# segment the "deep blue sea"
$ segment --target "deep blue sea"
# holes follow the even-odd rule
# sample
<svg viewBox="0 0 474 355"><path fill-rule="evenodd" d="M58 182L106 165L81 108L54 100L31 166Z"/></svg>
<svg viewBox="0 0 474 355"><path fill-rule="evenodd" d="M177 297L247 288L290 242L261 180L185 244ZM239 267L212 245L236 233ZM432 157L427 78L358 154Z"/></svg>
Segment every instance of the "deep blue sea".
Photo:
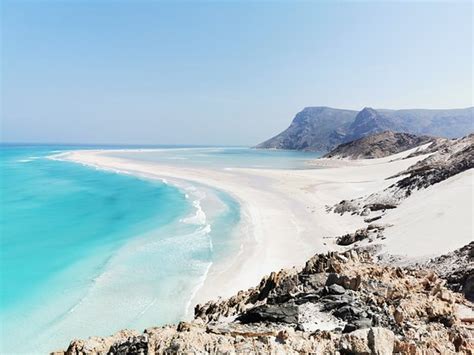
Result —
<svg viewBox="0 0 474 355"><path fill-rule="evenodd" d="M69 162L50 159L53 155L69 150L87 148L82 146L1 145L0 153L0 353L44 353L67 346L69 339L94 335L108 335L122 328L141 328L178 321L187 315L192 297L203 281L212 263L239 249L239 242L233 233L240 220L239 204L231 197L220 191L190 183L177 187L158 180L151 180L92 168ZM246 148L190 148L162 147L156 150L137 153L121 152L121 156L142 160L161 161L177 165L190 164L217 167L304 168L306 160L315 156L298 153L257 151Z"/></svg>

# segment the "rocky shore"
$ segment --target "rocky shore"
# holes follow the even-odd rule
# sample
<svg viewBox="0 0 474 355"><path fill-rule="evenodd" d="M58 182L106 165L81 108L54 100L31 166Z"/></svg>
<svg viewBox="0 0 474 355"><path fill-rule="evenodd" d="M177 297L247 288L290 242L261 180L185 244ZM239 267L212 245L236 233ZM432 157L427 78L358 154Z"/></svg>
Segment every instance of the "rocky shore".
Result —
<svg viewBox="0 0 474 355"><path fill-rule="evenodd" d="M288 269L273 273L262 280L258 286L239 293L229 299L213 301L195 307L195 320L174 325L147 329L142 333L126 330L109 337L93 337L86 340L73 340L67 350L54 354L82 354L99 353L122 354L177 353L260 353L371 354L442 354L457 353L472 354L474 347L474 319L465 313L473 310L472 305L462 294L453 292L446 287L446 281L425 267L411 267L403 268L375 263L369 252L351 250L343 253L330 252L313 256L301 270Z"/></svg>

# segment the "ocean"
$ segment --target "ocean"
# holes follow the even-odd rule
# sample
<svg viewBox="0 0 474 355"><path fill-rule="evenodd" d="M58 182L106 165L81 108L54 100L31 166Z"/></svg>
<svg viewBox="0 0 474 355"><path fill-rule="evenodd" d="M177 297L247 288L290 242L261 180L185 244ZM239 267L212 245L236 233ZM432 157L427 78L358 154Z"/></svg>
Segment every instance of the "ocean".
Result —
<svg viewBox="0 0 474 355"><path fill-rule="evenodd" d="M88 167L50 158L63 151L88 148L69 146L2 145L0 149L1 172L0 181L0 287L0 353L44 353L67 346L69 339L94 335L107 335L124 328L142 329L151 326L175 322L192 315L190 301L204 280L211 264L238 251L240 245L236 231L240 218L239 203L226 193L190 182L182 182L178 187L165 181L147 179ZM313 156L300 153L256 151L246 148L219 148L161 147L150 151L111 153L139 160L165 161L169 164L183 164L212 166L218 168L247 167L278 168L305 168L305 161Z"/></svg>

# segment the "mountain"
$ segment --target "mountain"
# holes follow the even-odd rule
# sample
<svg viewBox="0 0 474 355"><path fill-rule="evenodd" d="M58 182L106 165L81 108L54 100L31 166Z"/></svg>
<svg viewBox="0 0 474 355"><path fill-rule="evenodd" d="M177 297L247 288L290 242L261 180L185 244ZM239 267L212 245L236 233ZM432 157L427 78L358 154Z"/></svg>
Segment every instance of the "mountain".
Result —
<svg viewBox="0 0 474 355"><path fill-rule="evenodd" d="M382 113L372 108L365 108L359 112L349 127L347 134L343 141L347 142L352 141L358 138L389 130L400 130L404 131L407 129L402 124L394 122L386 113Z"/></svg>
<svg viewBox="0 0 474 355"><path fill-rule="evenodd" d="M267 149L282 149L320 151L329 151L340 144L345 143L364 137L389 130L397 132L403 132L421 135L428 135L452 138L460 137L473 132L474 107L459 109L444 109L440 110L428 109L410 109L396 110L365 108L359 112L351 110L345 110L326 107L307 107L297 114L288 128L276 136L256 146L256 148Z"/></svg>
<svg viewBox="0 0 474 355"><path fill-rule="evenodd" d="M270 139L258 145L257 148L283 149L302 150L326 151L341 143L346 134L347 129L354 120L358 111L336 109L325 107L307 107L297 114L291 124L285 131Z"/></svg>
<svg viewBox="0 0 474 355"><path fill-rule="evenodd" d="M341 144L323 157L328 158L338 158L361 159L379 158L398 153L418 146L429 142L433 142L436 138L424 135L422 136L406 133L388 131L375 134L354 140L350 142Z"/></svg>

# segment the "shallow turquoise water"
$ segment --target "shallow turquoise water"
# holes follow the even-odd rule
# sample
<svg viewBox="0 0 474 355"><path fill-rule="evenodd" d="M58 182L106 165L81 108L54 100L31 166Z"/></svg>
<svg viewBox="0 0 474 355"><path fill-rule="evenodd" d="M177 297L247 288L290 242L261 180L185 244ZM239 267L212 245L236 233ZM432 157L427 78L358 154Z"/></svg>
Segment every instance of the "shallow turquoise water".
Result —
<svg viewBox="0 0 474 355"><path fill-rule="evenodd" d="M20 301L53 275L103 245L111 245L118 247L129 235L143 232L157 226L167 224L188 212L190 207L186 205L184 195L175 188L158 182L143 181L127 176L94 170L74 164L44 159L50 152L47 148L7 148L0 151L0 158L2 163L1 182L1 208L0 223L2 237L0 243L2 291L0 301L0 310L9 307Z"/></svg>
<svg viewBox="0 0 474 355"><path fill-rule="evenodd" d="M110 156L122 157L144 161L158 162L172 165L183 166L201 166L215 168L260 168L283 169L309 169L311 166L307 164L309 160L319 158L322 154L318 152L307 152L284 150L268 150L254 149L243 147L193 147L189 148L178 148L154 149L139 151L126 151L109 153Z"/></svg>
<svg viewBox="0 0 474 355"><path fill-rule="evenodd" d="M224 257L237 253L240 247L240 240L234 231L240 220L240 206L231 196L206 186L186 182L177 187L161 182L99 170L68 162L48 159L52 154L85 147L44 146L0 146L0 353L44 353L65 347L71 338L110 334L124 328L142 329L183 319L189 311L190 300L205 278L210 266ZM190 165L217 168L247 167L256 168L307 168L306 161L320 154L277 151L259 151L246 148L191 148L161 147L152 151L109 153L133 159L164 162L171 165Z"/></svg>
<svg viewBox="0 0 474 355"><path fill-rule="evenodd" d="M72 337L87 337L92 334L106 335L123 328L139 328L177 321L186 315L186 307L194 290L198 287L212 262L238 246L229 236L241 217L238 204L226 194L203 187L187 186L179 188L160 182L98 170L72 163L47 159L50 155L74 147L16 146L2 146L0 152L1 171L0 182L0 332L0 353L45 353L51 350L64 347ZM217 202L199 219L193 218L201 204L211 194Z"/></svg>

